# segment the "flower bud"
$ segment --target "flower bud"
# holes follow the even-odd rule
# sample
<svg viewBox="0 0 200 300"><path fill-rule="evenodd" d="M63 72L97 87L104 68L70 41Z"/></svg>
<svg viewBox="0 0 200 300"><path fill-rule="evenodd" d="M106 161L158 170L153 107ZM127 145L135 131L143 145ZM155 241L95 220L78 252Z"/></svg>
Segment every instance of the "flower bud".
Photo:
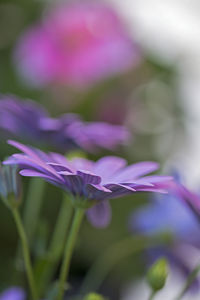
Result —
<svg viewBox="0 0 200 300"><path fill-rule="evenodd" d="M84 299L85 300L107 300L105 299L109 300L106 298L105 298L102 296L98 294L94 293L89 293L91 294L86 295Z"/></svg>
<svg viewBox="0 0 200 300"><path fill-rule="evenodd" d="M4 202L8 207L17 207L21 202L22 195L21 190L21 185L20 178L17 171L17 166L15 165L5 165L1 166L0 164L0 196Z"/></svg>
<svg viewBox="0 0 200 300"><path fill-rule="evenodd" d="M165 285L168 273L168 266L167 261L165 258L161 258L158 260L152 265L147 274L147 280L150 286L154 292L156 292L162 289L164 286Z"/></svg>

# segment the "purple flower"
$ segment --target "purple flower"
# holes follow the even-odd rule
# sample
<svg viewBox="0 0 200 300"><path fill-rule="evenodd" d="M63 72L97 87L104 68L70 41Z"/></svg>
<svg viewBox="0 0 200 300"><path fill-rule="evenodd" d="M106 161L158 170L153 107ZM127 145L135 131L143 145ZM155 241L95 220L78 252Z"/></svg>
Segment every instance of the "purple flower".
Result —
<svg viewBox="0 0 200 300"><path fill-rule="evenodd" d="M200 203L200 196L196 195L197 194L191 192L185 187L182 184L173 182L170 187L168 195L155 196L151 204L149 204L145 207L141 208L137 211L133 213L131 220L131 227L136 229L146 234L150 235L155 234L161 232L170 231L178 239L182 241L195 244L196 243L200 244L200 225L197 213L194 206L194 199Z"/></svg>
<svg viewBox="0 0 200 300"><path fill-rule="evenodd" d="M14 141L7 142L23 152L23 154L14 154L3 164L18 164L21 170L20 174L24 176L35 177L40 177L54 185L55 185L70 193L75 204L88 208L95 204L99 205L88 211L90 221L98 223L100 227L109 222L110 212L107 205L102 201L123 196L142 191L165 193L171 179L171 177L154 175L146 176L149 173L158 169L158 164L154 162L142 162L127 166L125 160L119 157L111 156L104 157L95 162L81 158L75 158L70 161L60 154L54 153L47 154L35 148L29 147Z"/></svg>
<svg viewBox="0 0 200 300"><path fill-rule="evenodd" d="M103 148L112 150L117 146L126 142L130 136L126 127L97 122L83 122L78 115L72 114L65 114L56 119L51 118L46 110L41 106L30 100L22 101L15 99L17 98L6 96L8 97L2 97L0 101L0 130L1 136L12 138L17 138L20 140L29 142L38 145L43 145L55 149L60 152L65 152L75 148L81 148L91 152L99 148Z"/></svg>
<svg viewBox="0 0 200 300"><path fill-rule="evenodd" d="M48 116L48 114L43 107L30 100L22 101L18 100L15 96L5 96L1 95L0 100L0 129L1 135L4 135L5 137L10 136L16 137L25 140L34 141L43 139L43 135L39 127L40 120Z"/></svg>
<svg viewBox="0 0 200 300"><path fill-rule="evenodd" d="M179 182L175 182L170 183L169 194L158 196L154 196L151 203L133 213L130 220L130 228L135 233L136 231L150 236L159 233L169 232L175 237L174 242L169 247L163 246L157 247L148 251L148 256L151 261L158 258L158 256L166 255L171 263L172 267L181 270L184 275L188 275L192 269L196 266L197 261L195 257L200 255L200 229L199 214L200 196L190 191Z"/></svg>
<svg viewBox="0 0 200 300"><path fill-rule="evenodd" d="M40 123L40 127L44 132L47 136L51 136L55 144L59 145L63 148L80 148L90 152L96 151L100 148L104 148L110 150L116 148L117 146L126 142L130 139L130 135L128 131L125 127L118 125L114 125L102 122L83 122L77 115L73 114L65 114L58 119L48 118L43 118Z"/></svg>
<svg viewBox="0 0 200 300"><path fill-rule="evenodd" d="M63 3L55 7L47 13L42 21L31 28L22 36L17 46L15 54L15 61L21 73L26 81L36 86L42 86L54 83L72 85L82 87L86 87L97 82L126 71L133 67L138 63L140 55L138 50L129 36L125 27L113 9L104 3L92 0L83 2L79 1L68 3Z"/></svg>
<svg viewBox="0 0 200 300"><path fill-rule="evenodd" d="M13 287L11 288L10 288L6 290L2 293L0 295L0 300L25 300L25 294L23 290L21 288L17 287Z"/></svg>

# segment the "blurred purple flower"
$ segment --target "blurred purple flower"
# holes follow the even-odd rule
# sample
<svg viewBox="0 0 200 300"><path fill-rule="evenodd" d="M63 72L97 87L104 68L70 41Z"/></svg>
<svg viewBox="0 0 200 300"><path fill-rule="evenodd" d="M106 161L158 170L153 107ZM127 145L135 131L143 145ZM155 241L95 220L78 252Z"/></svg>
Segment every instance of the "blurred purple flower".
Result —
<svg viewBox="0 0 200 300"><path fill-rule="evenodd" d="M67 128L67 134L73 139L78 141L80 147L90 152L95 151L99 148L103 148L111 150L117 147L117 145L122 144L129 140L130 136L128 130L124 127L120 125L113 125L102 122L98 122L84 123L80 120L76 120L78 121L73 123Z"/></svg>
<svg viewBox="0 0 200 300"><path fill-rule="evenodd" d="M134 214L133 222L138 229L147 234L152 234L169 231L173 234L179 239L188 241L192 242L193 241L199 240L200 229L200 225L196 217L193 212L189 207L182 199L178 199L172 195L168 195L159 200L154 199L154 204L145 208L140 210Z"/></svg>
<svg viewBox="0 0 200 300"><path fill-rule="evenodd" d="M183 185L179 182L173 181L170 185L169 192L167 195L155 196L151 203L133 213L130 220L130 227L133 232L139 232L150 236L159 233L170 232L174 237L174 243L168 247L161 246L150 250L148 250L148 257L152 260L164 255L168 256L173 268L175 267L180 269L186 276L196 265L194 253L199 252L200 248L200 225L199 214L200 196L190 191Z"/></svg>
<svg viewBox="0 0 200 300"><path fill-rule="evenodd" d="M69 3L62 3L48 12L41 23L34 26L25 33L21 38L17 46L15 54L15 61L24 79L33 85L40 86L56 83L85 87L107 78L113 76L130 69L138 63L140 55L138 49L130 38L124 25L113 9L106 4L99 1L90 0L92 1L77 1Z"/></svg>
<svg viewBox="0 0 200 300"><path fill-rule="evenodd" d="M145 207L141 208L137 211L133 213L131 220L131 227L137 229L142 232L146 234L150 235L161 232L170 231L178 239L185 242L193 243L197 242L200 246L200 225L197 208L197 202L200 206L200 197L196 194L191 192L179 182L172 182L169 188L169 194L160 196L155 196L151 204L149 204Z"/></svg>
<svg viewBox="0 0 200 300"><path fill-rule="evenodd" d="M17 287L12 287L6 290L2 293L0 295L0 300L25 300L25 293L21 288Z"/></svg>
<svg viewBox="0 0 200 300"><path fill-rule="evenodd" d="M60 152L65 152L78 147L91 152L96 150L99 148L103 148L111 150L117 146L126 142L130 136L128 131L125 127L117 125L113 125L101 122L83 122L78 115L72 114L66 114L54 119L49 117L48 112L41 106L30 100L24 101L17 100L16 98L7 96L8 97L1 97L0 104L0 130L1 136L12 138L17 138L23 141L27 141L39 145L44 145L53 148Z"/></svg>
<svg viewBox="0 0 200 300"><path fill-rule="evenodd" d="M39 128L40 120L48 116L47 112L43 108L43 107L30 100L22 101L18 100L15 96L6 96L0 95L0 133L6 137L9 136L20 138L24 140L29 140L34 141L43 138L43 136L41 136L41 132Z"/></svg>
<svg viewBox="0 0 200 300"><path fill-rule="evenodd" d="M113 156L104 157L95 162L80 158L75 158L70 161L60 154L54 153L47 154L37 149L29 147L14 141L9 141L9 144L12 145L23 152L23 154L14 154L3 163L6 164L18 164L21 170L20 174L24 176L35 177L40 177L49 182L61 188L72 195L73 201L76 201L76 205L80 205L88 208L94 204L98 204L98 211L100 214L100 226L108 222L110 215L102 201L127 195L137 192L142 191L165 193L172 177L155 175L147 176L143 176L158 169L158 164L154 162L142 162L127 166L125 160L121 158ZM95 219L91 216L91 208L88 213L91 221ZM97 215L97 206L94 210L94 214Z"/></svg>

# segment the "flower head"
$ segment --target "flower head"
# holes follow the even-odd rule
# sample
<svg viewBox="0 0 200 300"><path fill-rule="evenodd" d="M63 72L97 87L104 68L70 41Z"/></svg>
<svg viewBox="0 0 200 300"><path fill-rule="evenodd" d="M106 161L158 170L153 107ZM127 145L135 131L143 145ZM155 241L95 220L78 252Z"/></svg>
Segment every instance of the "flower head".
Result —
<svg viewBox="0 0 200 300"><path fill-rule="evenodd" d="M140 54L137 48L134 44L126 30L124 25L113 9L104 3L92 0L83 2L79 1L68 3L63 3L55 7L47 13L42 21L31 28L22 36L17 47L15 55L15 60L18 67L25 80L36 86L40 86L47 85L51 83L58 83L83 87L88 86L96 82L107 78L128 70L138 62Z"/></svg>
<svg viewBox="0 0 200 300"><path fill-rule="evenodd" d="M85 205L89 207L93 202L98 203L103 200L111 199L141 191L145 191L165 193L171 177L154 175L148 176L144 176L149 173L158 169L158 164L154 162L143 162L127 166L125 160L119 157L110 156L102 158L95 162L82 158L75 158L69 162L63 155L52 153L47 154L37 149L26 146L15 141L9 141L9 143L23 152L23 154L14 154L3 164L18 164L21 170L20 174L24 176L35 177L33 176L40 177L70 193L75 201L79 201L78 205Z"/></svg>
<svg viewBox="0 0 200 300"><path fill-rule="evenodd" d="M59 152L66 152L76 148L80 148L91 152L99 148L103 148L112 150L117 146L126 142L130 136L128 130L124 127L101 122L84 122L75 114L65 114L57 118L51 118L46 110L41 106L30 100L22 101L19 100L14 97L3 97L0 101L0 132L3 137L14 138L31 143L31 144L42 145L52 148Z"/></svg>

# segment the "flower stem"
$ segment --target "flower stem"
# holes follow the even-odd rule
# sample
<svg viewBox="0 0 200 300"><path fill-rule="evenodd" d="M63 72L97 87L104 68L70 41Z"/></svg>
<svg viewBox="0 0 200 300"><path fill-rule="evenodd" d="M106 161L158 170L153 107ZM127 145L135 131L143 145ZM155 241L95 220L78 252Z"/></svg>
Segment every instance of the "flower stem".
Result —
<svg viewBox="0 0 200 300"><path fill-rule="evenodd" d="M153 300L156 293L155 291L152 291L148 299L149 300Z"/></svg>
<svg viewBox="0 0 200 300"><path fill-rule="evenodd" d="M27 198L25 202L25 206L23 211L23 215L22 217L25 230L30 249L32 249L33 241L38 223L40 213L43 201L43 196L45 188L45 181L44 181L39 178L31 178L30 182L28 187ZM16 253L16 259L15 257L16 265L16 271L13 275L18 278L19 265L21 265L22 258L22 254L20 245L18 245Z"/></svg>
<svg viewBox="0 0 200 300"><path fill-rule="evenodd" d="M49 283L50 279L56 268L64 248L64 245L68 231L72 215L72 210L73 212L72 206L69 200L66 196L66 194L64 194L59 212L57 219L57 220L49 248L49 249L46 255L47 259L43 270L41 276L38 276L38 280L37 285L39 287L39 291L43 292L48 283Z"/></svg>
<svg viewBox="0 0 200 300"><path fill-rule="evenodd" d="M13 215L21 241L24 259L26 270L28 280L32 297L34 300L38 300L37 293L34 279L33 274L30 257L29 249L26 236L22 222L18 211L17 208L12 208L12 211Z"/></svg>
<svg viewBox="0 0 200 300"><path fill-rule="evenodd" d="M101 255L99 257L94 263L87 274L82 284L81 291L82 296L90 291L90 290L97 291L109 273L114 267L116 265L123 259L138 252L147 248L148 247L153 247L165 243L169 243L169 239L164 237L158 236L150 239L150 238L142 236L132 236L124 239L112 245Z"/></svg>
<svg viewBox="0 0 200 300"><path fill-rule="evenodd" d="M79 230L84 214L85 210L82 208L76 208L74 218L73 216L73 221L71 229L69 235L66 245L64 255L64 259L61 268L60 276L59 280L58 291L57 300L62 300L63 298L64 293L65 289L65 282L67 281L69 272L70 263L75 244L78 234Z"/></svg>
<svg viewBox="0 0 200 300"><path fill-rule="evenodd" d="M179 294L175 299L175 300L179 300L182 299L182 298L185 294L189 288L196 278L200 271L200 265L199 265L195 267L188 277L183 288Z"/></svg>
<svg viewBox="0 0 200 300"><path fill-rule="evenodd" d="M38 225L38 220L42 205L43 196L45 187L45 181L40 179L41 178L32 178L29 184L29 188L27 194L28 196L25 202L24 212L23 216L24 226L26 229L27 238L29 242L30 246L32 244L37 225Z"/></svg>

